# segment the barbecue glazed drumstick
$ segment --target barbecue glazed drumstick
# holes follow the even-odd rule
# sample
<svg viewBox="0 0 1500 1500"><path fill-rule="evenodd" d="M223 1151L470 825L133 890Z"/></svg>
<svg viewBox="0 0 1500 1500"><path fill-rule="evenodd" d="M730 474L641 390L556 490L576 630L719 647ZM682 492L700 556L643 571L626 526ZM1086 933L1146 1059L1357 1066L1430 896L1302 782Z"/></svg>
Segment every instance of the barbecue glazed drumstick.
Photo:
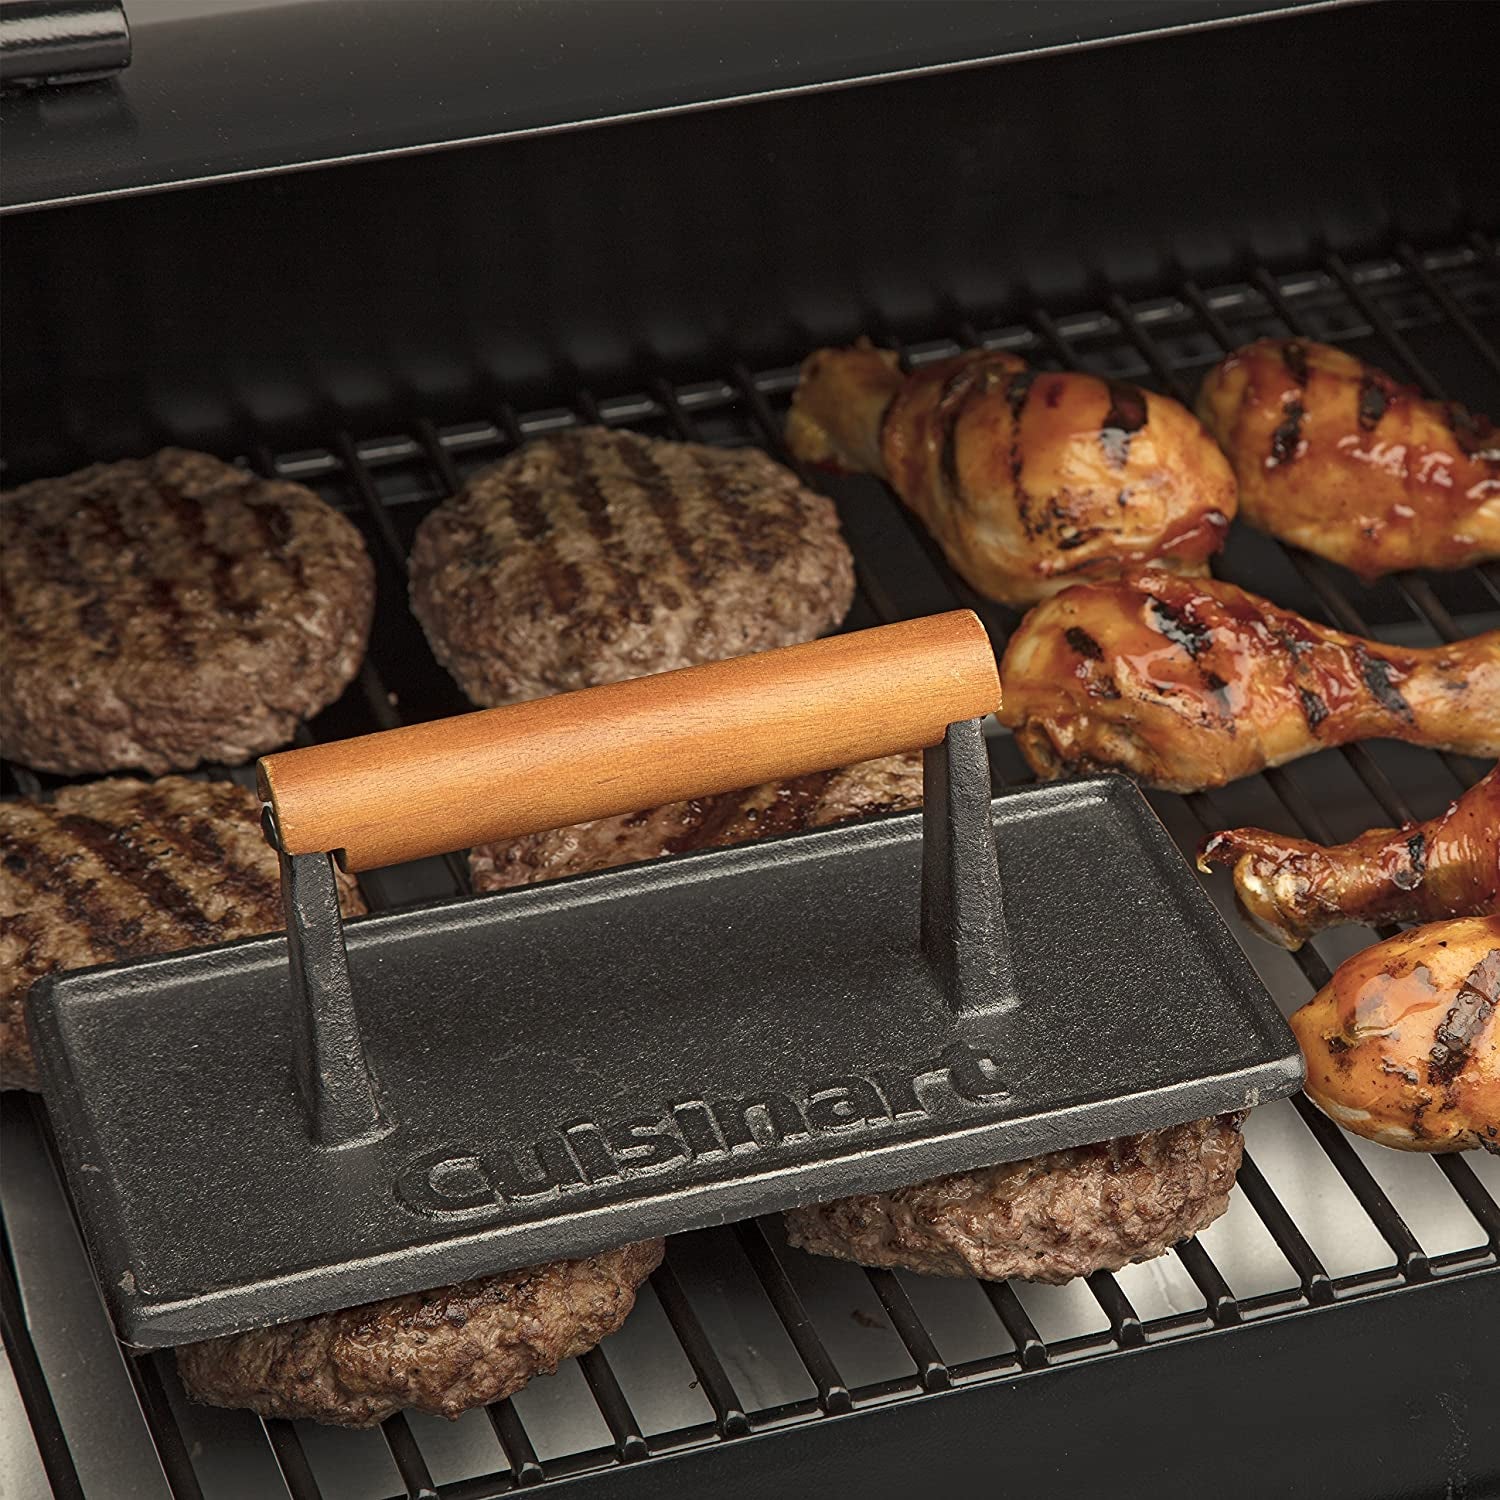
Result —
<svg viewBox="0 0 1500 1500"><path fill-rule="evenodd" d="M1292 950L1324 928L1348 922L1432 921L1444 917L1500 914L1500 767L1495 768L1436 818L1395 829L1377 828L1344 845L1326 847L1252 827L1217 833L1204 844L1197 865L1206 874L1213 865L1232 866L1237 899L1242 911L1262 935Z"/></svg>
<svg viewBox="0 0 1500 1500"><path fill-rule="evenodd" d="M1487 758L1500 755L1500 630L1430 650L1394 648L1323 627L1224 582L1179 578L1159 570L1138 570L1115 582L1074 586L1031 610L1011 639L1002 662L1002 722L1010 726L1027 761L1043 777L1105 769L1121 770L1163 790L1188 791L1217 786L1322 748L1364 738L1387 737Z"/></svg>
<svg viewBox="0 0 1500 1500"><path fill-rule="evenodd" d="M1229 457L1238 478L1242 514L1254 526L1348 567L1367 578L1402 568L1457 568L1500 555L1500 434L1488 420L1454 404L1431 401L1343 351L1321 344L1296 339L1259 341L1232 354L1208 374L1199 395L1198 414Z"/></svg>
<svg viewBox="0 0 1500 1500"><path fill-rule="evenodd" d="M788 445L803 461L882 476L930 529L955 569L981 594L1021 607L1081 579L1116 576L1127 564L1154 565L1193 575L1205 573L1207 557L1219 550L1236 507L1235 483L1228 464L1189 412L1168 398L1088 374L1033 371L1010 353L973 351L903 375L894 354L863 343L852 348L819 350L804 363L787 426Z"/></svg>
<svg viewBox="0 0 1500 1500"><path fill-rule="evenodd" d="M1330 1117L1353 1132L1397 1149L1443 1152L1479 1147L1500 1154L1500 916L1442 921L1399 934L1355 955L1339 967L1329 984L1290 1018L1307 1063L1306 1093Z"/></svg>

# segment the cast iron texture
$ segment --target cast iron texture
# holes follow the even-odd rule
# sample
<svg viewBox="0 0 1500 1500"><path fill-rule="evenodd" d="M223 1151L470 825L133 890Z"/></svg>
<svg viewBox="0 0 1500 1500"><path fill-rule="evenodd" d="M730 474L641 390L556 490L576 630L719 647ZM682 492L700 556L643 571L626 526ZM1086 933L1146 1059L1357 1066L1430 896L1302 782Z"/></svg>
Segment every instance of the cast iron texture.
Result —
<svg viewBox="0 0 1500 1500"><path fill-rule="evenodd" d="M990 816L990 772L980 719L949 725L942 743L924 752L920 944L952 1012L958 1016L1014 1005L1018 999L1009 948L995 838Z"/></svg>
<svg viewBox="0 0 1500 1500"><path fill-rule="evenodd" d="M1238 1108L1295 1091L1303 1070L1291 1033L1154 814L1129 782L1107 777L1004 794L993 803L1019 1003L953 1014L920 948L921 814L908 815L350 923L346 947L361 1031L392 1130L369 1142L328 1152L311 1145L291 1066L286 939L275 937L125 966L76 972L36 986L30 999L49 1110L101 1284L127 1343L176 1344L492 1271L1005 1160Z"/></svg>
<svg viewBox="0 0 1500 1500"><path fill-rule="evenodd" d="M352 1145L388 1127L380 1112L378 1086L368 1064L352 992L332 859L328 853L287 855L274 837L274 820L268 807L264 816L268 836L278 849L289 958L291 1053L293 1069L313 1143L325 1147Z"/></svg>
<svg viewBox="0 0 1500 1500"><path fill-rule="evenodd" d="M922 834L920 947L949 1011L958 1017L1015 1005L1017 998L1005 931L995 838L990 816L990 777L980 718L949 724L941 743L926 750ZM354 1003L331 853L286 854L272 808L267 805L261 818L266 838L277 849L288 940L293 1065L312 1143L325 1148L347 1147L393 1127L381 1108L379 1084L369 1064Z"/></svg>

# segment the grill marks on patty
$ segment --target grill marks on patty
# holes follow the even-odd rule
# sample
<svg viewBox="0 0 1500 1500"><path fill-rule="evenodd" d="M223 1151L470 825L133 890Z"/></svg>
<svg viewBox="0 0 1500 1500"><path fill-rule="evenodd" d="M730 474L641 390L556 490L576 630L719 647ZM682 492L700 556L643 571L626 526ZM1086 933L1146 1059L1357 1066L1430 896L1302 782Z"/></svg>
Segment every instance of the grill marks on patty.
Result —
<svg viewBox="0 0 1500 1500"><path fill-rule="evenodd" d="M695 548L693 538L683 525L679 499L661 466L649 449L628 445L620 453L627 470L640 486L646 501L659 522L664 537L691 588L702 589L708 582L707 574Z"/></svg>
<svg viewBox="0 0 1500 1500"><path fill-rule="evenodd" d="M81 497L79 507L59 523L45 525L16 543L24 547L34 538L43 576L80 597L77 608L92 613L96 628L89 633L117 657L121 649L121 624L139 633L144 619L129 606L148 605L145 621L158 624L167 649L194 651L192 640L182 641L182 627L196 612L192 603L206 591L218 613L253 619L267 599L246 599L236 585L236 566L249 557L280 574L287 585L300 588L306 580L302 561L294 550L297 529L285 507L244 493L254 478L222 464L232 478L194 497L160 472L122 481L113 473Z"/></svg>
<svg viewBox="0 0 1500 1500"><path fill-rule="evenodd" d="M199 946L278 929L282 926L278 862L260 834L258 797L236 785L171 777L149 784L123 779L64 788L50 804L20 800L0 804L0 1080L6 1086L35 1087L35 1070L24 1023L23 1000L32 983L47 973ZM352 880L340 875L342 903L347 914L364 910Z"/></svg>
<svg viewBox="0 0 1500 1500"><path fill-rule="evenodd" d="M470 853L470 867L476 891L503 889L674 854L745 843L758 839L921 806L922 755L914 753L863 762L841 770L822 772L715 796L695 799L476 848Z"/></svg>
<svg viewBox="0 0 1500 1500"><path fill-rule="evenodd" d="M10 669L0 694L6 753L34 766L67 774L137 767L157 773L213 760L236 762L285 742L298 721L335 699L359 668L373 605L373 570L356 529L310 490L284 481L267 480L203 454L168 448L146 459L122 461L23 486L0 497L0 566L7 609L0 624L0 649Z"/></svg>
<svg viewBox="0 0 1500 1500"><path fill-rule="evenodd" d="M111 825L84 814L61 814L56 819L58 830L89 852L116 880L139 890L194 943L208 943L217 935L218 925L200 909L188 890L178 884L146 849L134 842L131 828Z"/></svg>
<svg viewBox="0 0 1500 1500"><path fill-rule="evenodd" d="M853 570L831 501L802 488L795 476L759 452L653 440L626 431L586 428L536 440L479 475L422 521L411 559L412 605L439 659L476 703L513 701L807 640L839 623L853 597Z"/></svg>

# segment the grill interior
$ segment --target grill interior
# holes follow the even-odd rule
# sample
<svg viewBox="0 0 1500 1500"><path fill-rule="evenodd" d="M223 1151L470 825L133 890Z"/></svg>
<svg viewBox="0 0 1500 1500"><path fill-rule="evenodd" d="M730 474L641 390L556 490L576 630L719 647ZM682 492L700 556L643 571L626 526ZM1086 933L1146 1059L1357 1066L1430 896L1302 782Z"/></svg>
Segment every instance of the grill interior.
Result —
<svg viewBox="0 0 1500 1500"><path fill-rule="evenodd" d="M0 1410L23 1405L37 1449L13 1462L44 1467L58 1494L366 1500L439 1495L470 1500L627 1466L983 1382L1042 1379L1049 1368L1492 1268L1500 1261L1500 1157L1403 1155L1346 1136L1300 1097L1256 1110L1247 1123L1248 1150L1228 1215L1157 1261L1057 1288L925 1278L828 1262L787 1250L774 1219L679 1236L623 1331L555 1376L454 1424L412 1413L360 1434L195 1407L182 1397L170 1356L123 1357L103 1316L49 1151L44 1111L37 1100L7 1095L0 1110L5 1236L0 1306L11 1381L0 1380ZM1175 285L1144 301L1106 292L1084 310L1014 309L1015 321L961 320L903 351L913 365L977 345L1014 350L1036 363L1127 378L1190 402L1201 374L1227 350L1260 335L1293 333L1344 345L1435 396L1500 411L1500 268L1493 243L1478 234L1463 244L1348 265L1337 257L1288 273L1253 267L1234 285ZM622 393L566 392L567 405L521 412L501 403L466 422L380 436L333 427L318 450L243 455L252 466L309 483L357 521L376 561L381 596L366 667L343 698L307 726L298 742L332 739L467 709L405 608L404 560L419 518L469 474L527 438L584 421L628 426L653 435L762 446L785 461L779 432L795 369L752 371L738 364L700 381ZM1249 822L1334 842L1376 825L1433 815L1487 769L1477 761L1381 742L1330 751L1210 793L1149 798L1185 852L1216 829ZM1215 572L1325 622L1395 643L1429 645L1500 625L1500 566L1442 575L1400 575L1366 587L1342 570L1238 527ZM1001 645L1018 617L968 591L896 500L874 480L812 478L837 500L861 583L848 628L971 605ZM1373 934L1340 928L1289 955L1244 932L1221 877L1211 889L1269 988L1289 1013ZM467 888L462 856L382 870L361 879L372 908L453 895ZM1030 779L1008 736L988 740L996 785ZM37 796L59 783L7 764L3 792ZM252 784L245 769L206 771Z"/></svg>

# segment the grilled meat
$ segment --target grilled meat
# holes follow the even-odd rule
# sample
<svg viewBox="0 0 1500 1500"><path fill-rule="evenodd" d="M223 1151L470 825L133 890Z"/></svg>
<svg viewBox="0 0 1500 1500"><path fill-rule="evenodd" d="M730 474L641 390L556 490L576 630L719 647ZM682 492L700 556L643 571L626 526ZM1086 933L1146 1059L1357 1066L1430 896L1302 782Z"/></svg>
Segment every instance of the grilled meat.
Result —
<svg viewBox="0 0 1500 1500"><path fill-rule="evenodd" d="M830 501L801 487L795 476L758 451L652 440L624 431L588 428L534 441L480 474L421 522L411 555L411 602L437 657L476 704L496 705L801 642L839 625L853 600L853 566Z"/></svg>
<svg viewBox="0 0 1500 1500"><path fill-rule="evenodd" d="M1500 913L1500 767L1495 768L1436 818L1395 829L1377 828L1344 845L1326 847L1252 827L1217 833L1204 844L1198 863L1206 874L1213 865L1232 866L1237 899L1243 913L1263 935L1291 950L1322 929L1345 922L1424 922L1446 917Z"/></svg>
<svg viewBox="0 0 1500 1500"><path fill-rule="evenodd" d="M1149 785L1178 792L1217 786L1325 747L1380 736L1490 758L1500 755L1500 630L1432 649L1404 649L1364 640L1314 623L1224 582L1182 579L1158 570L1138 570L1113 583L1078 585L1035 607L1012 637L1001 665L1004 700L1001 715L1031 766L1042 776L1102 769L1124 770Z"/></svg>
<svg viewBox="0 0 1500 1500"><path fill-rule="evenodd" d="M1033 371L1012 354L973 351L902 375L894 354L862 344L846 350L818 350L804 364L786 431L793 451L806 461L880 474L926 524L957 571L978 591L1010 605L1024 606L1079 580L1116 576L1124 566L1152 565L1202 575L1209 556L1219 550L1237 505L1231 469L1190 413L1172 400L1124 383L1084 374Z"/></svg>
<svg viewBox="0 0 1500 1500"><path fill-rule="evenodd" d="M1238 478L1242 514L1254 526L1348 567L1367 578L1403 568L1456 568L1500 556L1500 434L1489 420L1454 404L1431 401L1343 351L1301 339L1262 340L1233 353L1210 372L1200 391L1197 412L1229 457Z"/></svg>
<svg viewBox="0 0 1500 1500"><path fill-rule="evenodd" d="M775 835L922 805L922 757L913 753L865 762L839 771L824 772L717 796L670 804L649 811L612 817L474 849L469 856L473 883L481 891L498 890L704 848L729 846Z"/></svg>
<svg viewBox="0 0 1500 1500"><path fill-rule="evenodd" d="M865 1194L790 1211L784 1216L790 1243L805 1250L873 1266L899 1267L930 1274L1058 1283L1153 1257L1212 1223L1225 1211L1242 1155L1241 1115L1227 1115L941 1178L882 1194Z"/></svg>
<svg viewBox="0 0 1500 1500"><path fill-rule="evenodd" d="M234 784L169 777L152 784L120 779L64 788L48 803L19 800L0 803L0 1087L37 1088L37 1074L25 1022L24 999L33 981L49 973L212 944L282 928L278 858L261 837L259 798ZM347 915L365 910L353 879L340 873L341 905Z"/></svg>
<svg viewBox="0 0 1500 1500"><path fill-rule="evenodd" d="M1400 933L1345 960L1325 987L1290 1019L1307 1061L1307 1096L1344 1128L1387 1146L1438 1153L1479 1147L1500 1155L1500 915L1441 921Z"/></svg>
<svg viewBox="0 0 1500 1500"><path fill-rule="evenodd" d="M61 478L36 481L0 496L0 649L7 667L0 684L0 739L5 755L41 769L70 774L136 767L155 773L211 761L236 763L285 743L300 720L334 701L357 672L364 654L374 600L373 568L356 529L308 489L288 482L265 480L206 455L168 448L149 458L95 466Z"/></svg>
<svg viewBox="0 0 1500 1500"><path fill-rule="evenodd" d="M622 1325L634 1304L636 1290L663 1259L664 1241L656 1238L586 1258L532 1267L178 1348L178 1369L189 1396L208 1405L247 1408L263 1416L310 1420L354 1427L371 1427L406 1406L451 1418L514 1393L538 1375L553 1373L562 1361L587 1351Z"/></svg>

